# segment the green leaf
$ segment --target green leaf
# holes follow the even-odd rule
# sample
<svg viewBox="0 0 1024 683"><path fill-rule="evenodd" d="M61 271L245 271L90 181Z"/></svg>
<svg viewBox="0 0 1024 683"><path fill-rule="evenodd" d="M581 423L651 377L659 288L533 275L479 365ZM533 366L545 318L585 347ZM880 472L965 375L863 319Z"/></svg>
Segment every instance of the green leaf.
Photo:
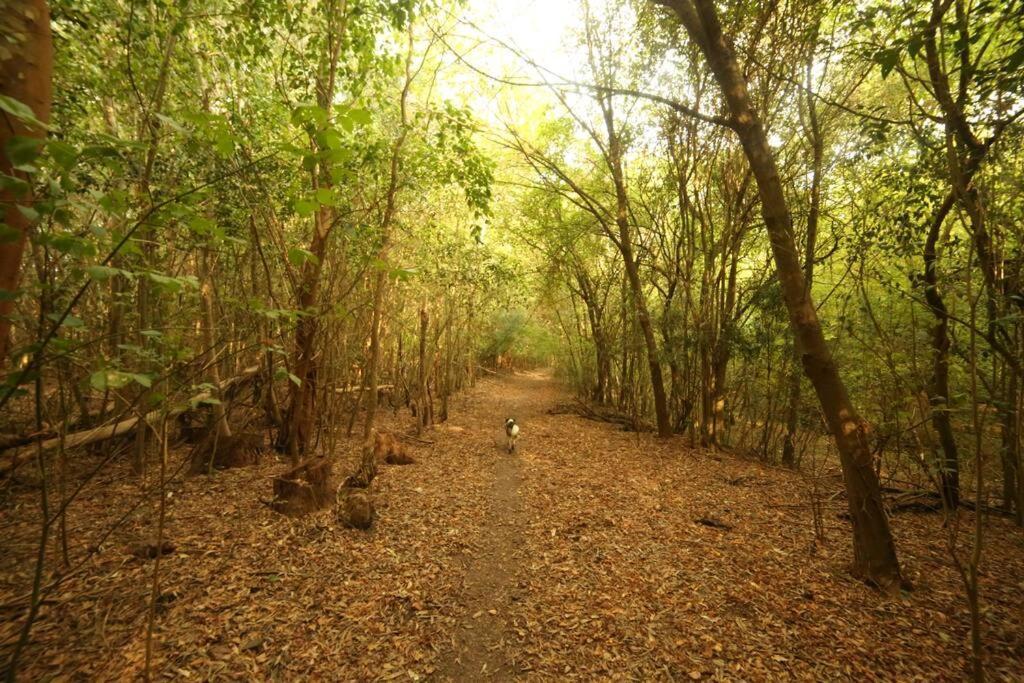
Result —
<svg viewBox="0 0 1024 683"><path fill-rule="evenodd" d="M6 190L16 197L27 195L31 186L23 179L5 174L0 174L0 190Z"/></svg>
<svg viewBox="0 0 1024 683"><path fill-rule="evenodd" d="M128 373L107 369L94 372L90 376L90 383L93 388L99 391L105 391L109 389L116 389L123 388L132 380L132 376Z"/></svg>
<svg viewBox="0 0 1024 683"><path fill-rule="evenodd" d="M78 151L72 146L59 140L49 140L47 143L47 148L51 158L56 162L59 167L66 171L73 167L78 157Z"/></svg>
<svg viewBox="0 0 1024 683"><path fill-rule="evenodd" d="M296 125L311 124L318 128L322 127L326 124L328 116L326 111L320 107L315 105L300 105L293 110L292 117L292 123Z"/></svg>
<svg viewBox="0 0 1024 683"><path fill-rule="evenodd" d="M30 223L34 223L38 221L40 217L39 212L33 207L22 205L16 205L18 210Z"/></svg>
<svg viewBox="0 0 1024 683"><path fill-rule="evenodd" d="M22 235L21 231L11 227L4 223L0 223L0 244L7 244L15 242L21 239Z"/></svg>
<svg viewBox="0 0 1024 683"><path fill-rule="evenodd" d="M150 272L145 275L162 289L171 293L178 293L186 286L196 287L198 283L194 276L172 277L153 272Z"/></svg>
<svg viewBox="0 0 1024 683"><path fill-rule="evenodd" d="M68 314L61 322L61 314L57 313L49 313L46 317L53 322L57 323L59 322L63 327L76 328L84 327L84 321L78 317Z"/></svg>
<svg viewBox="0 0 1024 683"><path fill-rule="evenodd" d="M149 388L152 386L152 378L146 374L136 373L129 375L134 381L144 387Z"/></svg>
<svg viewBox="0 0 1024 683"><path fill-rule="evenodd" d="M330 189L324 188L318 188L315 193L316 200L321 204L333 207L336 205L336 198L334 194Z"/></svg>
<svg viewBox="0 0 1024 683"><path fill-rule="evenodd" d="M283 367L278 367L275 371L275 379L281 379L287 377L289 381L293 382L297 386L301 386L301 379L289 372Z"/></svg>
<svg viewBox="0 0 1024 683"><path fill-rule="evenodd" d="M196 216L188 222L188 226L191 231L197 234L205 236L210 234L215 227L216 224L212 221L202 216Z"/></svg>
<svg viewBox="0 0 1024 683"><path fill-rule="evenodd" d="M156 114L156 118L163 124L180 133L186 135L190 132L168 116L161 114Z"/></svg>
<svg viewBox="0 0 1024 683"><path fill-rule="evenodd" d="M335 129L326 129L317 135L317 140L321 149L338 150L342 147L342 141L341 137Z"/></svg>
<svg viewBox="0 0 1024 683"><path fill-rule="evenodd" d="M288 250L288 260L296 267L300 267L308 260L316 264L320 263L319 262L316 256L310 251L297 247L293 247Z"/></svg>
<svg viewBox="0 0 1024 683"><path fill-rule="evenodd" d="M39 155L41 148L45 141L39 138L23 136L12 136L6 144L5 149L8 158L14 167L21 169L35 160Z"/></svg>
<svg viewBox="0 0 1024 683"><path fill-rule="evenodd" d="M88 266L85 270L92 279L98 281L104 281L120 273L119 269L101 265L94 265L92 266Z"/></svg>
<svg viewBox="0 0 1024 683"><path fill-rule="evenodd" d="M900 53L898 49L894 48L885 48L875 53L873 60L881 66L881 71L882 77L884 80L895 67L899 61Z"/></svg>
<svg viewBox="0 0 1024 683"><path fill-rule="evenodd" d="M218 131L215 138L214 146L219 155L223 157L229 157L234 151L235 144L233 136L228 131Z"/></svg>
<svg viewBox="0 0 1024 683"><path fill-rule="evenodd" d="M367 125L371 122L372 118L371 112L365 109L351 109L348 113L348 118L354 123L358 125Z"/></svg>
<svg viewBox="0 0 1024 683"><path fill-rule="evenodd" d="M51 247L56 250L66 254L86 257L95 255L96 251L95 245L90 241L68 232L63 232L50 235L40 238L40 242Z"/></svg>
<svg viewBox="0 0 1024 683"><path fill-rule="evenodd" d="M0 95L0 109L25 122L44 129L49 127L37 119L31 108L18 100L5 95Z"/></svg>
<svg viewBox="0 0 1024 683"><path fill-rule="evenodd" d="M316 203L307 199L298 199L293 204L294 209L299 216L306 217L313 214L317 207Z"/></svg>
<svg viewBox="0 0 1024 683"><path fill-rule="evenodd" d="M414 268L405 268L397 267L390 270L391 277L401 281L407 281L412 277L418 273L418 269Z"/></svg>

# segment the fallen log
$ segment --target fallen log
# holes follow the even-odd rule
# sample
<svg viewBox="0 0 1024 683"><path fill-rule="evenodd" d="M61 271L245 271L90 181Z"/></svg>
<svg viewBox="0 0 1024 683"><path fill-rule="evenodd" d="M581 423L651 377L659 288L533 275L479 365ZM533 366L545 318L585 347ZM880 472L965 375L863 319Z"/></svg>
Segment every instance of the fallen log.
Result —
<svg viewBox="0 0 1024 683"><path fill-rule="evenodd" d="M945 509L940 494L934 491L926 490L909 490L890 487L881 487L884 493L883 502L889 514L894 514L902 512L917 512L928 513L941 512ZM1004 509L983 504L980 510L987 514L1004 517L1011 517L1012 513ZM976 501L961 497L958 507L977 512L979 507ZM838 519L849 521L850 517L849 512L843 511L837 514ZM845 491L839 491L829 499L845 497Z"/></svg>
<svg viewBox="0 0 1024 683"><path fill-rule="evenodd" d="M337 394L342 394L366 391L370 387L355 386L351 386L340 387L336 387L332 390ZM384 384L377 387L378 391L390 390L394 389L395 384Z"/></svg>
<svg viewBox="0 0 1024 683"><path fill-rule="evenodd" d="M654 427L638 419L607 408L595 407L577 399L573 404L560 404L548 409L547 413L552 415L567 414L574 414L589 420L619 425L626 431L654 431Z"/></svg>
<svg viewBox="0 0 1024 683"><path fill-rule="evenodd" d="M140 418L136 416L86 430L63 436L63 446L66 450L106 440L132 432L139 425ZM59 448L62 443L61 437L57 436L18 449L5 459L0 466L0 477L7 476L23 463L33 458L40 450L47 451ZM259 370L259 365L247 368L240 374L222 382L217 390L222 391L256 374ZM207 399L214 398L212 392L204 392L190 399L190 405ZM162 417L163 411L152 411L145 416L146 423L153 423ZM168 411L168 417L174 417L191 409L183 406Z"/></svg>
<svg viewBox="0 0 1024 683"><path fill-rule="evenodd" d="M58 436L52 429L47 429L42 431L30 434L23 435L11 434L0 434L0 451L2 451L33 443L37 441Z"/></svg>

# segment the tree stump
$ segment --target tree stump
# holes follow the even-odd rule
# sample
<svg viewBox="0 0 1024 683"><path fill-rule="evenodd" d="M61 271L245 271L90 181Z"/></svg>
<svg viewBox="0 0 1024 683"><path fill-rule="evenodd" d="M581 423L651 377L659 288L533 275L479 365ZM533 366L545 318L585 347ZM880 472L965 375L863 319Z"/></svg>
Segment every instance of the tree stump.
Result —
<svg viewBox="0 0 1024 683"><path fill-rule="evenodd" d="M363 445L360 466L355 472L347 477L343 484L344 488L357 488L364 489L368 487L376 475L377 469L377 460L374 447L370 442Z"/></svg>
<svg viewBox="0 0 1024 683"><path fill-rule="evenodd" d="M406 465L415 463L414 459L409 452L406 446L401 443L393 435L383 432L376 432L374 436L374 457L376 461L394 465Z"/></svg>
<svg viewBox="0 0 1024 683"><path fill-rule="evenodd" d="M333 489L331 485L332 462L326 458L315 458L302 463L278 476L273 479L274 500L269 504L275 511L288 515L301 515L321 509L331 504L334 500Z"/></svg>
<svg viewBox="0 0 1024 683"><path fill-rule="evenodd" d="M218 436L214 433L210 433L193 449L190 473L197 474L207 473L210 469L225 469L257 465L264 446L264 438L262 433L241 433L228 436Z"/></svg>
<svg viewBox="0 0 1024 683"><path fill-rule="evenodd" d="M375 506L373 500L367 491L359 489L343 488L339 492L336 514L339 522L345 527L366 530L370 528L375 518Z"/></svg>

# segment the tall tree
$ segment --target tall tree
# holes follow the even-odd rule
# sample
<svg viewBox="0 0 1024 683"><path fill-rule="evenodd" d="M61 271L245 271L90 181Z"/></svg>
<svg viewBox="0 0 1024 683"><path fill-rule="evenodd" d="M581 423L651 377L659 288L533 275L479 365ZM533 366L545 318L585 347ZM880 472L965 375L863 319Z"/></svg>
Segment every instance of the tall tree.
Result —
<svg viewBox="0 0 1024 683"><path fill-rule="evenodd" d="M869 427L856 411L822 331L815 306L807 287L793 234L792 217L777 166L764 128L748 92L747 83L729 40L723 31L713 0L657 0L675 12L690 38L700 49L717 81L731 118L731 126L739 138L758 186L762 215L770 239L778 277L796 342L801 350L804 370L814 387L840 456L853 526L854 573L885 590L897 590L903 582L894 542L885 511L868 441Z"/></svg>
<svg viewBox="0 0 1024 683"><path fill-rule="evenodd" d="M0 235L0 371L6 365L11 346L11 319L21 278L21 266L29 231L38 213L33 206L35 202L30 175L31 161L38 153L49 123L52 95L53 53L49 7L46 0L12 0L5 3L0 23L5 43L0 59L0 182L0 201L3 205L3 223Z"/></svg>

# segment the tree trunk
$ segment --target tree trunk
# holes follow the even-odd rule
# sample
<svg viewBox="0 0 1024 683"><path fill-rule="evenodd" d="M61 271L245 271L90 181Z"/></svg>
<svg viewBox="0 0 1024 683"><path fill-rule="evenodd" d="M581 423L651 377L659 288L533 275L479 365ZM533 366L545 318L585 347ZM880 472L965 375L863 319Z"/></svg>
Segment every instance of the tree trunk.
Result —
<svg viewBox="0 0 1024 683"><path fill-rule="evenodd" d="M712 396L711 443L716 446L722 443L722 432L725 427L725 416L727 371L731 356L731 349L735 310L739 256L739 236L737 235L730 254L723 255L723 259L729 258L729 272L727 277L724 306L720 313L721 321L713 355L712 372Z"/></svg>
<svg viewBox="0 0 1024 683"><path fill-rule="evenodd" d="M363 432L363 438L368 442L372 435L379 399L380 332L384 294L384 290L387 282L386 271L380 269L374 281L374 294L370 333L370 345L367 366L367 383L368 391L366 413Z"/></svg>
<svg viewBox="0 0 1024 683"><path fill-rule="evenodd" d="M610 106L606 104L603 108L609 139L609 158L616 194L616 216L615 220L618 231L617 245L622 255L638 323L644 340L653 392L658 433L659 437L669 437L673 433L669 412L658 348L633 248L631 231L628 220L628 197L621 165L621 145L615 129Z"/></svg>
<svg viewBox="0 0 1024 683"><path fill-rule="evenodd" d="M298 308L304 313L297 321L295 335L295 355L291 373L300 381L290 383L291 402L285 424L286 434L278 441L284 444L293 464L297 466L311 444L314 426L317 377L316 339L319 323L316 307L319 291L321 265L325 255L331 217L326 206L317 211L315 232L309 250L314 256L303 263L298 291Z"/></svg>
<svg viewBox="0 0 1024 683"><path fill-rule="evenodd" d="M924 248L924 268L925 298L935 318L935 324L932 331L933 364L928 390L932 425L936 433L943 454L938 463L940 490L945 505L950 509L955 509L959 503L959 462L957 448L950 415L949 358L950 341L948 333L948 311L938 288L937 258L937 245L942 225L954 202L954 194L950 193L940 207L931 224Z"/></svg>
<svg viewBox="0 0 1024 683"><path fill-rule="evenodd" d="M14 0L5 4L5 27L16 27L23 42L5 42L12 55L0 61L0 94L14 99L28 106L37 120L45 124L49 122L52 92L53 52L48 3L44 0ZM12 176L25 183L24 191L18 191L6 182L0 192L0 203L4 205L3 222L11 232L0 240L0 372L5 367L11 348L11 315L14 311L15 295L20 283L21 265L31 221L20 209L31 210L35 200L28 174L16 169L7 155L8 144L15 136L45 139L46 129L22 121L3 111L0 122L0 174Z"/></svg>
<svg viewBox="0 0 1024 683"><path fill-rule="evenodd" d="M221 376L218 350L215 346L216 324L215 306L212 279L212 273L209 261L209 247L204 247L200 256L200 264L202 281L201 286L201 296L203 309L202 334L205 348L210 357L208 364L210 381L214 387L219 387L221 383ZM212 405L212 410L216 435L221 438L230 438L232 434L227 418L222 395L216 395L217 402Z"/></svg>
<svg viewBox="0 0 1024 683"><path fill-rule="evenodd" d="M750 101L745 80L727 39L724 35L712 0L660 0L679 16L687 32L703 53L719 86L731 115L732 125L740 140L758 185L762 212L771 243L778 276L805 372L814 387L839 453L853 526L854 573L885 590L896 590L903 582L894 542L882 502L878 478L873 467L868 440L869 427L856 412L824 336L814 303L806 286L792 231L792 218L775 161L763 126Z"/></svg>
<svg viewBox="0 0 1024 683"><path fill-rule="evenodd" d="M315 421L315 400L319 359L316 346L319 321L318 304L322 266L327 250L329 236L334 226L335 212L329 205L321 204L314 213L314 230L309 250L313 257L303 261L297 292L297 305L303 313L296 324L294 358L291 373L300 379L298 385L292 382L290 387L291 399L283 434L279 434L278 443L285 444L293 465L297 466L311 446ZM318 106L327 112L334 103L337 71L341 45L347 30L347 8L344 4L340 11L329 2L323 9L327 26L328 39L321 57L315 85ZM310 173L310 185L314 193L321 189L332 189L330 162L323 158ZM310 136L310 145L314 153L320 150L314 135Z"/></svg>
<svg viewBox="0 0 1024 683"><path fill-rule="evenodd" d="M447 320L444 333L445 339L445 348L443 374L442 403L439 418L439 422L443 423L447 421L449 416L449 399L452 392L452 355L453 341L452 328L454 325L454 315L453 306L450 300L446 298Z"/></svg>
<svg viewBox="0 0 1024 683"><path fill-rule="evenodd" d="M1017 503L1018 479L1021 475L1019 470L1020 452L1019 418L1017 410L1019 399L1019 384L1017 374L1009 370L1007 385L1003 398L1003 408L1000 412L1001 434L1001 461L1003 476L1003 509L1008 512L1012 511ZM1021 510L1018 508L1016 518L1019 525L1022 518Z"/></svg>
<svg viewBox="0 0 1024 683"><path fill-rule="evenodd" d="M421 306L419 314L420 322L420 329L417 376L417 418L416 431L417 435L421 434L423 429L428 426L426 374L426 356L427 334L429 322L429 316L425 300Z"/></svg>
<svg viewBox="0 0 1024 683"><path fill-rule="evenodd" d="M807 110L807 132L812 146L812 183L811 183L803 265L804 269L805 287L809 295L813 284L814 262L821 202L821 180L824 150L824 143L817 113L817 103L814 95L807 91L805 99ZM788 467L795 467L795 453L801 398L802 381L799 346L794 338L795 359L789 380L789 400L787 406L786 431L782 455L782 464ZM806 68L806 77L809 90L812 85L812 73L814 58L813 47ZM818 32L816 26L814 33L815 38Z"/></svg>

